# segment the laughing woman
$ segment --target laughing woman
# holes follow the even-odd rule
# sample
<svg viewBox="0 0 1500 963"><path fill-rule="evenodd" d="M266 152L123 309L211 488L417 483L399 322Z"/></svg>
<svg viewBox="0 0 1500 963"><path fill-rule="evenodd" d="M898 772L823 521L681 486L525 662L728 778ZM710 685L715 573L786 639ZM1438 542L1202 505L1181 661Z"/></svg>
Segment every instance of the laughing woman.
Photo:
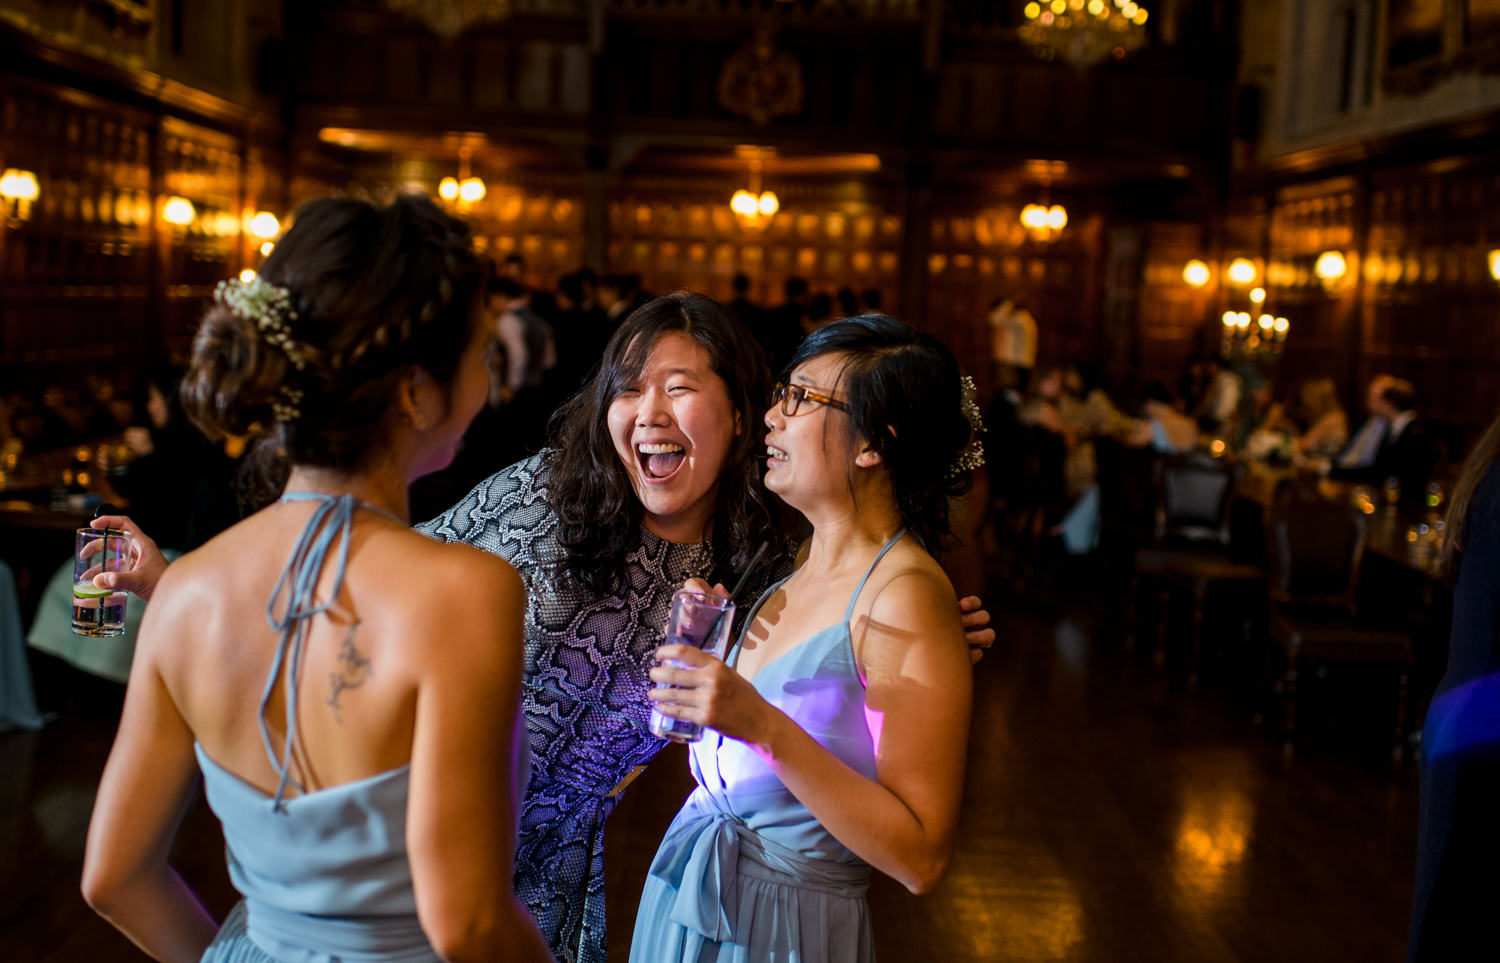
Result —
<svg viewBox="0 0 1500 963"><path fill-rule="evenodd" d="M651 653L660 643L672 594L689 577L723 582L742 567L772 527L758 480L759 434L749 422L765 395L766 370L750 334L707 297L678 293L656 299L631 314L612 338L596 376L553 417L554 446L485 480L459 504L419 529L442 540L466 542L508 559L522 576L528 593L524 710L533 758L532 780L522 811L515 884L560 960L604 962L603 829L623 787L664 745L648 731L647 669Z"/></svg>
<svg viewBox="0 0 1500 963"><path fill-rule="evenodd" d="M872 865L918 894L932 889L946 872L958 817L973 682L951 584L927 549L948 534L947 504L979 459L957 363L937 341L885 316L864 316L829 324L803 342L766 418L768 459L765 486L806 517L814 529L805 563L762 595L727 663L684 645L664 645L656 655L684 666L654 668L652 697L664 713L711 727L690 753L697 789L674 820L653 862L640 903L630 958L635 963L674 961L867 961L874 955L865 890Z"/></svg>

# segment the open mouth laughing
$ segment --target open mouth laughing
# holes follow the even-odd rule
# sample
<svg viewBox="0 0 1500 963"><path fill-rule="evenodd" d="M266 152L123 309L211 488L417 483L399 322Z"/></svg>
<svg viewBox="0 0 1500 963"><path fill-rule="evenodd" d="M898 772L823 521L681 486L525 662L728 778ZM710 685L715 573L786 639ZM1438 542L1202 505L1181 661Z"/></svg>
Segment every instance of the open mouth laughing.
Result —
<svg viewBox="0 0 1500 963"><path fill-rule="evenodd" d="M648 481L666 481L675 476L685 463L686 455L684 446L671 442L654 442L636 444L636 454L642 475Z"/></svg>

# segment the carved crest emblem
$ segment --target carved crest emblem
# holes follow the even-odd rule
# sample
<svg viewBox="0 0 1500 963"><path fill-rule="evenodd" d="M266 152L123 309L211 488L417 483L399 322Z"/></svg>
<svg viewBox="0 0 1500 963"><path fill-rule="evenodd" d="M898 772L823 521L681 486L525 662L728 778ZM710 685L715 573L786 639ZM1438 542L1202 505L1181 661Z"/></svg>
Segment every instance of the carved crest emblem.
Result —
<svg viewBox="0 0 1500 963"><path fill-rule="evenodd" d="M802 69L794 55L774 47L772 29L759 26L754 37L726 60L719 76L717 89L719 105L730 113L748 118L753 123L764 124L776 117L796 114L802 110L805 88Z"/></svg>

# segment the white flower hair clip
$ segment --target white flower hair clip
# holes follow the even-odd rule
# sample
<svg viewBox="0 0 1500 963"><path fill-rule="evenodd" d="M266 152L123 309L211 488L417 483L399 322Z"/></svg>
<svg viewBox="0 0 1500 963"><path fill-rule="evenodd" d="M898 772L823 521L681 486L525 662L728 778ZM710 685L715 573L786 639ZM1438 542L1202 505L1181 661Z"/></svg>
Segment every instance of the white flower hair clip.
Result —
<svg viewBox="0 0 1500 963"><path fill-rule="evenodd" d="M307 354L302 344L293 337L290 322L299 316L292 306L290 291L255 277L247 282L236 278L222 281L216 287L215 298L236 316L254 322L262 339L282 352L297 371L305 370ZM280 423L292 422L299 417L303 391L284 384L278 390L281 399L272 402L273 418Z"/></svg>

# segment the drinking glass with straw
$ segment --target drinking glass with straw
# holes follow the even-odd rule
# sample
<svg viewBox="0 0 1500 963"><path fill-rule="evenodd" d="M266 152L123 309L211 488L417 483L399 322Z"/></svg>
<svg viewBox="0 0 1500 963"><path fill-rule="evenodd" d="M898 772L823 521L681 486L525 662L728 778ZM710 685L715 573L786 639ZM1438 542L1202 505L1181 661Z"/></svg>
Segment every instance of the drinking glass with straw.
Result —
<svg viewBox="0 0 1500 963"><path fill-rule="evenodd" d="M735 600L769 547L769 542L762 542L728 597L683 589L674 594L664 644L689 644L722 660L726 654L735 611ZM650 731L659 737L678 742L696 742L702 738L702 725L666 716L653 706L650 717ZM690 668L673 660L672 665L679 668Z"/></svg>

